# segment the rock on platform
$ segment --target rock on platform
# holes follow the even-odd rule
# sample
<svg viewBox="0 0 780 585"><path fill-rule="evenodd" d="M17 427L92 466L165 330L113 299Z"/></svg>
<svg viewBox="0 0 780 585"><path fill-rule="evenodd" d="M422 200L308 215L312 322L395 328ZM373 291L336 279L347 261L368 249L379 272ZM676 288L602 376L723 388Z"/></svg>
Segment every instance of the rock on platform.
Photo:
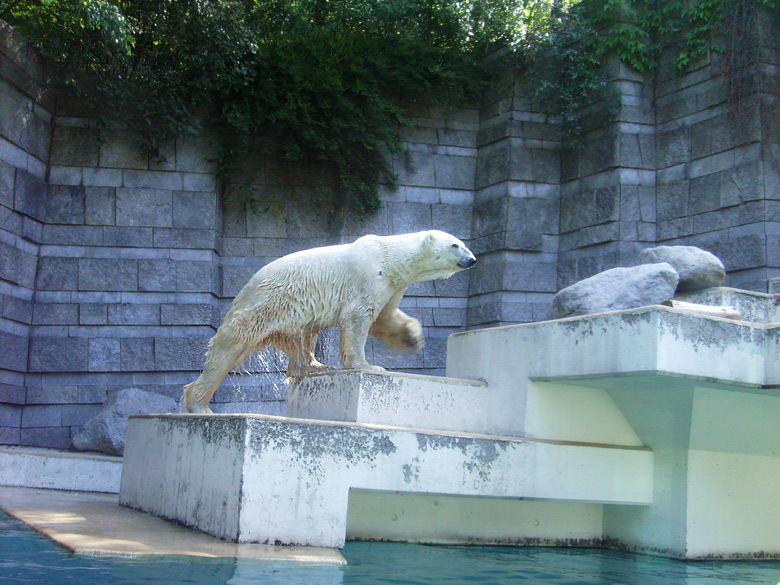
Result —
<svg viewBox="0 0 780 585"><path fill-rule="evenodd" d="M680 277L671 265L663 263L647 264L626 268L621 267L610 269L580 281L559 291L553 299L548 316L552 319L639 308L643 306L659 304L673 297Z"/></svg>
<svg viewBox="0 0 780 585"><path fill-rule="evenodd" d="M689 292L712 287L718 287L724 284L726 275L725 268L721 260L711 253L695 246L660 246L643 249L639 254L639 263L650 264L665 262L671 265L679 275L678 292Z"/></svg>

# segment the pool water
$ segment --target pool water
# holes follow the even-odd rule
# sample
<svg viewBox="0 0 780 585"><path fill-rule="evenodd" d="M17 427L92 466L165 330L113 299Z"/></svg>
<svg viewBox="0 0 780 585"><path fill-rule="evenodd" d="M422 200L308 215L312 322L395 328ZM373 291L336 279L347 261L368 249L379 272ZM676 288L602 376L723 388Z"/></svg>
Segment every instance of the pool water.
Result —
<svg viewBox="0 0 780 585"><path fill-rule="evenodd" d="M383 543L348 543L343 552L349 562L347 566L315 565L177 556L124 558L79 556L70 553L20 522L0 512L0 584L71 585L337 585L401 585L516 584L553 585L776 585L780 579L780 561L762 562L706 562L688 563L651 557L595 550L543 548L447 547Z"/></svg>

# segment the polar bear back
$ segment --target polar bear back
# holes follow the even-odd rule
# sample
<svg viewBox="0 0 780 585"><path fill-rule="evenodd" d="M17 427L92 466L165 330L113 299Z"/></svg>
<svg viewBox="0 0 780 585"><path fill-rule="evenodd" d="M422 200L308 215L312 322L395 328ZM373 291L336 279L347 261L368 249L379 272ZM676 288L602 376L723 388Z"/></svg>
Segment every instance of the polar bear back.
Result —
<svg viewBox="0 0 780 585"><path fill-rule="evenodd" d="M358 246L350 244L322 247L293 253L273 261L262 268L251 278L234 300L228 315L237 311L249 312L247 317L253 321L260 320L268 328L291 334L306 329L322 329L339 325L345 315L361 307L371 313L377 313L390 297L388 287L381 282L381 263L378 258L369 252L365 242Z"/></svg>

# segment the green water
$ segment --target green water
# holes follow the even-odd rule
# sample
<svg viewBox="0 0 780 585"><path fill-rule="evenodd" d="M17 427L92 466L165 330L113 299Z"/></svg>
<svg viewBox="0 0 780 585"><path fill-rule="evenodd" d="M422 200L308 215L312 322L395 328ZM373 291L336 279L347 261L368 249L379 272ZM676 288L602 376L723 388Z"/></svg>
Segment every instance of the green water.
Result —
<svg viewBox="0 0 780 585"><path fill-rule="evenodd" d="M14 519L0 512L0 584L71 585L337 585L439 585L478 584L599 585L776 585L780 579L780 562L723 562L689 563L636 555L589 550L541 548L443 547L380 543L349 543L342 552L349 562L347 566L313 565L175 556L134 558L90 557L73 555Z"/></svg>

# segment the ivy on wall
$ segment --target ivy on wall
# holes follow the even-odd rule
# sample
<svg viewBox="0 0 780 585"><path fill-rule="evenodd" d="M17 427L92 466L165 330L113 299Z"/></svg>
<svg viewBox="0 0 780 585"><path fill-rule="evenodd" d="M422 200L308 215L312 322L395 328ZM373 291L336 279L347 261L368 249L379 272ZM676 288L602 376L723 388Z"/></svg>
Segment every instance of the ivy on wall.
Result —
<svg viewBox="0 0 780 585"><path fill-rule="evenodd" d="M578 134L582 107L604 97L605 81L600 70L606 54L611 53L641 72L655 67L662 51L674 53L674 65L682 70L715 45L713 41L738 14L763 9L780 15L778 0L457 0L0 0L0 17L19 29L58 67L62 79L80 90L106 122L129 127L152 153L175 135L205 129L219 142L221 175L228 180L237 161L248 152L269 155L272 160L302 162L319 178L320 204L331 210L349 207L360 213L377 209L379 184L394 182L390 161L404 152L400 131L419 105L455 105L478 96L488 80L488 67L522 66L532 96L545 112L562 116L565 133ZM499 47L510 48L503 59L484 59Z"/></svg>
<svg viewBox="0 0 780 585"><path fill-rule="evenodd" d="M605 57L611 53L639 72L647 72L658 66L661 55L671 56L672 67L680 73L710 51L723 53L728 63L724 73L729 76L731 105L742 99L746 84L738 70L753 61L758 44L752 34L757 14L763 10L771 19L780 20L780 1L769 0L585 0L567 10L553 9L550 26L544 29L535 41L533 58L525 73L530 100L545 113L561 116L564 138L576 138L581 135L583 108L607 97L605 93L607 85L601 68Z"/></svg>
<svg viewBox="0 0 780 585"><path fill-rule="evenodd" d="M219 169L227 177L240 154L258 146L275 161L303 161L313 171L319 171L325 202L331 208L350 206L359 212L370 212L378 207L377 189L381 182L392 182L391 159L402 153L401 130L417 105L453 105L477 95L486 80L478 64L490 48L508 42L545 22L548 0L0 0L0 16L36 43L66 78L85 91L84 99L93 99L108 121L130 127L152 153L175 134L197 130L196 119L218 140L221 152ZM89 84L76 84L86 74Z"/></svg>

